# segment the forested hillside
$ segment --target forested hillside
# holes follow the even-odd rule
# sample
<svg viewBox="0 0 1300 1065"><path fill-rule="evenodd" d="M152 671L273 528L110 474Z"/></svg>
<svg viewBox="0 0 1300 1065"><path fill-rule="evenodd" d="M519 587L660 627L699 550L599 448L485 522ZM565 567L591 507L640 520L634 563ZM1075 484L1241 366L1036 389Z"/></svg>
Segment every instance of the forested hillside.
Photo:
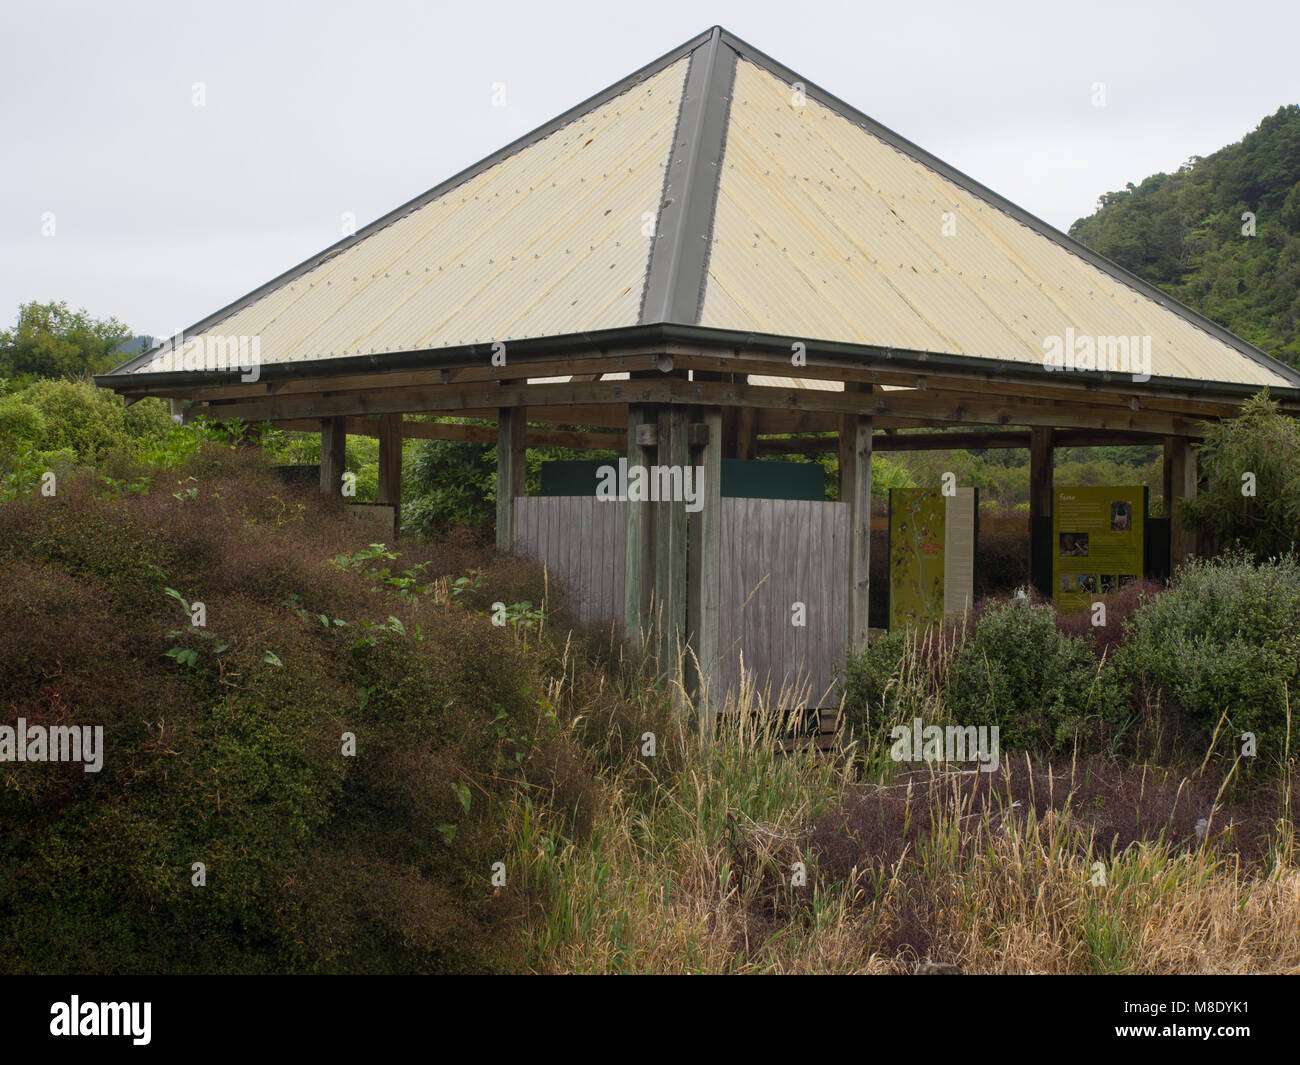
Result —
<svg viewBox="0 0 1300 1065"><path fill-rule="evenodd" d="M1244 138L1205 157L1192 157L1174 174L1160 173L1101 197L1098 212L1073 224L1071 235L1274 356L1300 368L1300 105L1283 106Z"/></svg>

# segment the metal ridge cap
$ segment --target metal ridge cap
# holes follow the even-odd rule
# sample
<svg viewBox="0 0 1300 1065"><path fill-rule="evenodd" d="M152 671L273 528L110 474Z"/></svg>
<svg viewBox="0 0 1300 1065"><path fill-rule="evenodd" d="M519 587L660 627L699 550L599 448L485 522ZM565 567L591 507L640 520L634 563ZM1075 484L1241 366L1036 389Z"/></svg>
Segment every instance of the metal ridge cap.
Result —
<svg viewBox="0 0 1300 1065"><path fill-rule="evenodd" d="M706 47L692 55L664 181L655 240L648 263L639 321L698 321L708 256L708 236L711 232L730 109L730 88L734 74L737 53L723 42L724 30L714 26ZM696 247L697 230L702 236L704 248Z"/></svg>

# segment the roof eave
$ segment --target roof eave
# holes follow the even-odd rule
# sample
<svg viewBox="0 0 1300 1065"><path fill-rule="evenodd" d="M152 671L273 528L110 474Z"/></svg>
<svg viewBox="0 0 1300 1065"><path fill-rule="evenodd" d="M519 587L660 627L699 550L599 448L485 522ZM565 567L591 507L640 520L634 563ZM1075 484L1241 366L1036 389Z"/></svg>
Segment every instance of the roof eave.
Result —
<svg viewBox="0 0 1300 1065"><path fill-rule="evenodd" d="M512 363L537 361L540 377L545 375L545 359L554 355L575 356L613 354L623 347L670 342L696 344L739 356L746 351L778 352L787 356L795 340L804 344L808 355L867 369L889 369L942 376L943 370L978 371L1009 383L1051 384L1055 375L1023 362L986 357L926 352L671 323L656 323L559 336L517 339L510 342ZM416 370L454 369L486 365L492 354L491 342L450 347L266 364L259 367L258 382L310 376L323 377ZM1158 376L1141 383L1133 381L1131 375L1091 371L1086 377L1100 386L1121 384L1139 398L1145 390L1169 389L1195 396L1249 397L1267 388L1271 396L1300 402L1300 387L1271 386ZM241 371L233 370L122 373L115 371L94 377L95 384L122 393L189 385L197 388L241 383ZM1069 374L1072 380L1082 379L1082 371Z"/></svg>

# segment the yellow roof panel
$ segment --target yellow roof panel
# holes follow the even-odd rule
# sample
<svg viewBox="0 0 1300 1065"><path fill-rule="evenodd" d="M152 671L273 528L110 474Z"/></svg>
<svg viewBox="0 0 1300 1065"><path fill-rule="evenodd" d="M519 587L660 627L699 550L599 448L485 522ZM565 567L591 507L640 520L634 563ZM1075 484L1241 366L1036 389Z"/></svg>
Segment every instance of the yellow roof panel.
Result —
<svg viewBox="0 0 1300 1065"><path fill-rule="evenodd" d="M1043 365L1046 337L1151 337L1151 376L1283 386L1291 382L1147 296L814 99L797 99L790 85L742 57L737 62L700 325L955 355L987 357Z"/></svg>
<svg viewBox="0 0 1300 1065"><path fill-rule="evenodd" d="M636 325L652 239L645 231L644 215L656 216L689 58L683 57L649 78L287 281L210 325L201 334L258 337L262 362L271 363L432 348ZM136 373L166 369L166 353L135 368Z"/></svg>

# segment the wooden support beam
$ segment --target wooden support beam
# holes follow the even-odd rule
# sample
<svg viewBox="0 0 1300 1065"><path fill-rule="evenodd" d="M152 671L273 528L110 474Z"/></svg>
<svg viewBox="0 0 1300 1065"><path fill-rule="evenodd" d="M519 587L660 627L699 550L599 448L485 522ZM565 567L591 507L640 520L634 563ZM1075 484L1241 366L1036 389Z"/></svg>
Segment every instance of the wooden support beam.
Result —
<svg viewBox="0 0 1300 1065"><path fill-rule="evenodd" d="M923 388L872 392L794 389L708 381L690 381L653 371L650 377L586 383L513 384L509 382L386 389L379 392L343 395L273 396L246 402L220 403L188 408L187 419L202 414L221 422L237 417L246 421L383 413L464 412L490 407L625 404L630 403L752 407L792 413L868 414L877 419L918 419L933 424L1066 427L1200 437L1205 423L1193 417L1165 411L1145 411L1113 406L1091 406L1082 401L994 396L978 393L931 393ZM810 418L807 430L827 427Z"/></svg>
<svg viewBox="0 0 1300 1065"><path fill-rule="evenodd" d="M1054 445L1052 429L1037 427L1030 431L1030 508L1031 516L1051 516L1052 502L1054 459Z"/></svg>
<svg viewBox="0 0 1300 1065"><path fill-rule="evenodd" d="M510 552L514 545L514 500L526 494L526 410L520 406L500 410L497 430L496 545L499 551Z"/></svg>
<svg viewBox="0 0 1300 1065"><path fill-rule="evenodd" d="M559 425L576 425L605 428L614 432L622 442L625 436L628 415L627 404L611 404L570 406L552 405L528 405L530 420L537 423ZM623 449L621 442L618 449Z"/></svg>
<svg viewBox="0 0 1300 1065"><path fill-rule="evenodd" d="M840 471L840 501L849 507L849 535L847 573L849 585L848 604L848 650L859 651L865 647L868 634L870 563L870 538L872 419L869 414L845 414L841 430ZM856 386L869 392L871 386Z"/></svg>
<svg viewBox="0 0 1300 1065"><path fill-rule="evenodd" d="M652 536L653 530L651 504L647 502L628 500L626 506L626 533L624 607L624 637L634 649L644 647L648 634L653 593L652 570ZM628 465L648 467L654 463L655 447L641 441L641 426L657 425L653 409L636 404L629 406L626 445Z"/></svg>
<svg viewBox="0 0 1300 1065"><path fill-rule="evenodd" d="M985 397L975 393L934 397L924 392L886 392L877 394L875 413L903 417L930 417L936 422L985 425L1013 425L1133 431L1200 437L1204 430L1204 422L1176 414L1156 411L1133 411L1121 408L1088 407L1063 401L1036 399L1008 399L1001 397Z"/></svg>
<svg viewBox="0 0 1300 1065"><path fill-rule="evenodd" d="M752 460L758 458L756 429L757 419L757 410L751 407L743 407L738 410L737 421L736 458L744 460Z"/></svg>
<svg viewBox="0 0 1300 1065"><path fill-rule="evenodd" d="M720 690L720 598L722 555L721 532L721 464L723 453L722 427L723 413L721 408L705 408L696 424L706 428L707 441L695 449L691 462L702 471L702 482L696 486L700 496L701 509L690 515L690 540L687 615L687 626L690 634L692 678L702 734L707 737L712 734L717 708L724 694Z"/></svg>
<svg viewBox="0 0 1300 1065"><path fill-rule="evenodd" d="M390 414L380 419L377 502L396 506L398 511L396 527L400 528L400 515L402 479L402 415Z"/></svg>
<svg viewBox="0 0 1300 1065"><path fill-rule="evenodd" d="M654 561L655 617L657 628L660 671L671 672L675 666L679 649L686 641L687 541L689 516L683 500L662 500L654 504L653 557ZM660 407L657 415L658 427L657 463L677 469L683 477L690 460L688 445L688 408L681 406Z"/></svg>
<svg viewBox="0 0 1300 1065"><path fill-rule="evenodd" d="M528 447L551 446L579 449L622 451L627 438L622 434L593 432L582 430L562 430L528 426L526 434L526 443ZM404 439L427 439L496 444L498 431L496 425L456 424L403 421L403 435ZM380 420L376 418L350 417L345 419L348 435L375 437L379 435ZM319 423L301 419L273 423L283 430L314 431Z"/></svg>
<svg viewBox="0 0 1300 1065"><path fill-rule="evenodd" d="M1170 519L1170 568L1178 566L1196 553L1197 546L1195 533L1181 517L1180 504L1196 497L1198 488L1198 457L1189 441L1180 437L1168 437L1164 443L1164 462L1162 474L1165 513Z"/></svg>
<svg viewBox="0 0 1300 1065"><path fill-rule="evenodd" d="M138 396L177 397L202 401L257 398L270 395L340 395L358 391L371 392L393 388L423 387L493 381L519 381L531 378L567 378L579 376L595 381L603 374L672 368L672 360L654 352L643 351L614 355L569 356L559 355L546 359L524 361L514 358L505 366L493 366L486 359L476 364L409 370L368 371L335 375L314 373L248 383L233 383L182 387L174 383L144 388Z"/></svg>
<svg viewBox="0 0 1300 1065"><path fill-rule="evenodd" d="M838 437L841 421L840 415L825 412L808 412L759 409L756 414L756 435L788 433L834 432ZM724 415L735 408L724 407Z"/></svg>
<svg viewBox="0 0 1300 1065"><path fill-rule="evenodd" d="M470 412L520 406L580 407L604 404L673 402L674 387L689 388L692 382L675 381L656 373L653 379L629 381L604 381L581 384L568 383L522 384L508 382L384 389L377 392L361 392L342 395L271 396L256 400L193 406L185 412L189 421L201 414L217 422L237 418L250 422L336 415L377 415L387 413L445 413L470 416ZM556 419L586 424L600 424L575 415Z"/></svg>
<svg viewBox="0 0 1300 1065"><path fill-rule="evenodd" d="M1031 447L1031 430L980 430L925 433L876 433L873 438L873 451L879 452L1014 449ZM1164 438L1151 434L1096 430L1063 430L1052 433L1055 448L1107 446L1121 443L1161 446ZM821 454L837 452L841 443L838 435L816 436L759 437L757 448L759 455L793 454Z"/></svg>
<svg viewBox="0 0 1300 1065"><path fill-rule="evenodd" d="M340 495L346 463L346 428L345 419L338 417L320 419L319 425L321 436L320 490L323 495Z"/></svg>
<svg viewBox="0 0 1300 1065"><path fill-rule="evenodd" d="M187 382L143 383L133 374L107 385L133 400L150 395L203 402L227 400L254 402L272 395L282 398L357 392L372 393L402 388L483 382L517 382L530 378L585 377L616 372L662 372L673 367L727 377L752 375L923 388L939 393L964 391L982 397L1061 399L1084 405L1166 412L1193 417L1233 417L1247 396L1243 389L1206 382L1135 382L1125 374L1045 373L1038 364L987 364L978 358L960 365L938 365L925 353L885 349L808 353L806 366L791 367L788 352L673 341L644 343L586 353L560 352L513 352L507 367L492 367L483 353L428 351L425 366L401 370L356 370L334 375L318 373L318 366L304 365L305 375L243 383L196 385ZM1300 399L1293 395L1276 395L1286 412L1300 412ZM302 416L357 412L320 410ZM266 420L230 412L247 420ZM658 401L644 396L640 402Z"/></svg>
<svg viewBox="0 0 1300 1065"><path fill-rule="evenodd" d="M1074 389L1019 383L997 386L986 384L980 386L973 382L936 382L930 379L922 390L932 402L958 404L969 401L974 396L1014 400L1029 400L1042 399L1060 403L1093 407L1112 413L1119 410L1184 414L1190 417L1215 419L1234 416L1239 413L1240 405L1188 398L1179 399L1137 396L1123 386L1116 386L1114 391ZM904 394L911 394L910 390L900 390Z"/></svg>
<svg viewBox="0 0 1300 1065"><path fill-rule="evenodd" d="M847 382L852 381L881 385L974 391L984 395L1062 398L1074 397L1079 402L1127 407L1136 398L1140 409L1160 409L1201 416L1229 416L1247 398L1238 392L1216 390L1213 382L1194 382L1184 389L1159 382L1134 382L1129 374L1047 373L1040 365L1027 363L1019 373L1005 368L989 369L973 359L967 367L946 366L938 368L921 355L909 358L905 352L892 352L881 357L867 355L830 357L815 353L808 354L806 366L791 367L788 352L706 348L671 342L665 347L678 368L741 374ZM1300 409L1300 400L1285 397L1282 403Z"/></svg>
<svg viewBox="0 0 1300 1065"><path fill-rule="evenodd" d="M1054 448L1053 432L1050 428L1036 427L1030 431L1030 583L1043 595L1052 595L1052 562L1055 547L1051 545L1051 525L1053 498Z"/></svg>
<svg viewBox="0 0 1300 1065"><path fill-rule="evenodd" d="M1030 448L1030 430L980 430L935 432L875 433L873 447L874 452ZM626 445L626 433L546 428L533 424L527 427L526 442L529 447L553 446L580 449L622 451ZM497 437L496 424L455 424L404 420L403 437L407 439L431 439L495 444ZM1063 430L1054 433L1055 448L1107 446L1122 443L1162 446L1164 438L1154 434L1113 430ZM839 449L839 432L818 436L756 436L757 455L835 453ZM735 458L735 428L742 408L723 408L723 458ZM346 435L376 437L379 433L379 418L346 417ZM291 419L273 423L279 428L295 431L316 432L322 419ZM785 412L756 410L755 415L780 418ZM838 424L842 416L819 415L820 419ZM876 429L889 424L891 419L873 418ZM529 420L535 422L540 411L529 408ZM761 432L777 432L770 427L757 420ZM563 414L566 408L548 408L549 415ZM729 415L732 435L728 437Z"/></svg>
<svg viewBox="0 0 1300 1065"><path fill-rule="evenodd" d="M730 459L736 459L737 442L739 433L739 419L740 409L734 407L722 408L723 457Z"/></svg>

